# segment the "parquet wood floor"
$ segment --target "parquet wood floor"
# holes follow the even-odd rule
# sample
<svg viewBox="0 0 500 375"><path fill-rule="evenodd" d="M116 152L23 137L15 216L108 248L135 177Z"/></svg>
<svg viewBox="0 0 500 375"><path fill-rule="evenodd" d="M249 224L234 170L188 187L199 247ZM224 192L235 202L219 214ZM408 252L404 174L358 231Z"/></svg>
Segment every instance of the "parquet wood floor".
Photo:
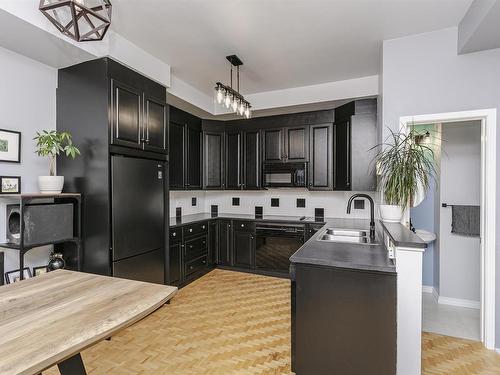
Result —
<svg viewBox="0 0 500 375"><path fill-rule="evenodd" d="M116 335L109 341L104 341L86 350L82 354L89 375L106 374L130 375L134 374L169 375L248 374L257 375L290 374L290 284L288 280L222 270L215 270L181 290L171 302L146 318ZM500 356L483 348L480 343L428 333L423 333L423 374L432 375L500 374ZM55 367L43 373L54 375L59 373Z"/></svg>
<svg viewBox="0 0 500 375"><path fill-rule="evenodd" d="M423 332L422 337L422 373L426 375L467 375L471 374L492 375L500 375L500 355L492 351L487 350L480 342Z"/></svg>

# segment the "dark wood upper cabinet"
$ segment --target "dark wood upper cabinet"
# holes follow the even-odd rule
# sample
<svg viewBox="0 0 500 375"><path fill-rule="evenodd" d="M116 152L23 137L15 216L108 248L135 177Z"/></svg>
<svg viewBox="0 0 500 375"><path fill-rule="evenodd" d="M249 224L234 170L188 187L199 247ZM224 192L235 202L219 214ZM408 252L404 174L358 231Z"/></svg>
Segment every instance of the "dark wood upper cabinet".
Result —
<svg viewBox="0 0 500 375"><path fill-rule="evenodd" d="M174 190L185 189L185 125L170 121L169 130L169 148L170 152L169 159L170 163L169 174L169 181L170 189Z"/></svg>
<svg viewBox="0 0 500 375"><path fill-rule="evenodd" d="M262 130L262 142L263 162L284 162L284 143L283 138L284 130L281 128L276 128L274 129L266 129Z"/></svg>
<svg viewBox="0 0 500 375"><path fill-rule="evenodd" d="M168 105L145 94L144 95L144 125L143 129L144 149L151 151L165 152L168 144L167 136L168 134L167 130L168 116Z"/></svg>
<svg viewBox="0 0 500 375"><path fill-rule="evenodd" d="M334 165L334 174L335 178L334 185L334 190L351 190L351 127L350 120L346 120L342 121L336 121L334 129L335 148Z"/></svg>
<svg viewBox="0 0 500 375"><path fill-rule="evenodd" d="M239 131L237 132L227 132L226 135L226 182L226 189L243 189L242 178L242 135Z"/></svg>
<svg viewBox="0 0 500 375"><path fill-rule="evenodd" d="M334 160L334 174L335 178L334 185L334 190L372 191L376 190L376 176L372 161L377 151L375 147L377 143L377 99L364 99L351 102L335 109L334 142L335 153Z"/></svg>
<svg viewBox="0 0 500 375"><path fill-rule="evenodd" d="M202 134L199 126L192 126L188 124L186 128L186 156L187 160L186 165L186 185L187 189L198 190L202 188L201 173L201 146L202 148L201 140Z"/></svg>
<svg viewBox="0 0 500 375"><path fill-rule="evenodd" d="M204 176L203 189L224 189L224 133L220 132L215 132L205 131L203 134L203 147L204 151L203 172Z"/></svg>
<svg viewBox="0 0 500 375"><path fill-rule="evenodd" d="M284 132L285 134L284 141L285 155L284 153L285 162L303 162L308 161L309 156L308 153L309 142L308 141L309 131L308 126L301 126L299 127L291 127L285 128Z"/></svg>
<svg viewBox="0 0 500 375"><path fill-rule="evenodd" d="M169 121L169 142L170 158L169 179L170 189L175 190L180 190L187 189L198 190L202 188L202 167L201 163L202 157L202 143L201 120L189 114L174 107L170 106Z"/></svg>
<svg viewBox="0 0 500 375"><path fill-rule="evenodd" d="M303 162L308 161L308 146L309 148L308 139L309 134L307 125L303 126L267 129L262 130L263 162Z"/></svg>
<svg viewBox="0 0 500 375"><path fill-rule="evenodd" d="M112 88L111 101L111 112L112 134L111 143L124 146L138 148L142 148L142 132L143 132L141 120L142 106L142 94L141 90L112 79L111 84Z"/></svg>
<svg viewBox="0 0 500 375"><path fill-rule="evenodd" d="M260 147L260 130L255 130L253 131L246 131L243 136L244 138L243 175L243 188L249 190L256 190L261 188L260 180L261 176Z"/></svg>
<svg viewBox="0 0 500 375"><path fill-rule="evenodd" d="M309 129L310 152L309 179L309 190L333 190L333 184L333 124L325 124L311 125Z"/></svg>

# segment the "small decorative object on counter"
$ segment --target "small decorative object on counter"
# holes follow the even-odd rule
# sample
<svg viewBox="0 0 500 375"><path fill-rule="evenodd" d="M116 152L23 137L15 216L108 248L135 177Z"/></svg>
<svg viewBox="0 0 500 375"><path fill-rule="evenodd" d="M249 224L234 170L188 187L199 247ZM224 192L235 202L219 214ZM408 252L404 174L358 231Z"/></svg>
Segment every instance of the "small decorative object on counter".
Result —
<svg viewBox="0 0 500 375"><path fill-rule="evenodd" d="M39 176L38 181L40 192L44 194L58 194L62 192L64 181L64 176L56 176L56 157L62 153L68 157L73 159L81 153L72 142L71 134L67 132L58 132L54 130L45 130L40 133L37 131L37 136L33 139L37 142L36 147L37 156L48 157L50 162L49 171L49 176Z"/></svg>
<svg viewBox="0 0 500 375"><path fill-rule="evenodd" d="M48 271L53 271L59 269L64 269L65 265L65 262L63 258L63 254L59 253L53 253L55 252L51 253L49 262L47 267Z"/></svg>

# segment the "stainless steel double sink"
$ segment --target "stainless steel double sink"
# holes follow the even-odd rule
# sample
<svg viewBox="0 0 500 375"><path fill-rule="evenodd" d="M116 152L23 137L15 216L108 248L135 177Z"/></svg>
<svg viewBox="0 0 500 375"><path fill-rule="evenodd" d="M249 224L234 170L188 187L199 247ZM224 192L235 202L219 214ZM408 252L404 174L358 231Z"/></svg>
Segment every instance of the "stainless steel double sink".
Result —
<svg viewBox="0 0 500 375"><path fill-rule="evenodd" d="M365 245L378 245L378 240L369 238L369 230L350 229L332 228L328 228L319 234L317 241L329 242L348 243L358 244Z"/></svg>

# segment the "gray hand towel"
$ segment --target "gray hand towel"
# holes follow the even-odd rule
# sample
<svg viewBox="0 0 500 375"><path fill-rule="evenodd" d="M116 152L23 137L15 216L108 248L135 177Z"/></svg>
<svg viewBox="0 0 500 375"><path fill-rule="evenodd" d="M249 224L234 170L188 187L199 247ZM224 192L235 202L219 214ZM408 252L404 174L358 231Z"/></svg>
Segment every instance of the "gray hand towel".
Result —
<svg viewBox="0 0 500 375"><path fill-rule="evenodd" d="M455 234L469 236L480 236L480 206L454 205L452 207L452 228L451 232Z"/></svg>

